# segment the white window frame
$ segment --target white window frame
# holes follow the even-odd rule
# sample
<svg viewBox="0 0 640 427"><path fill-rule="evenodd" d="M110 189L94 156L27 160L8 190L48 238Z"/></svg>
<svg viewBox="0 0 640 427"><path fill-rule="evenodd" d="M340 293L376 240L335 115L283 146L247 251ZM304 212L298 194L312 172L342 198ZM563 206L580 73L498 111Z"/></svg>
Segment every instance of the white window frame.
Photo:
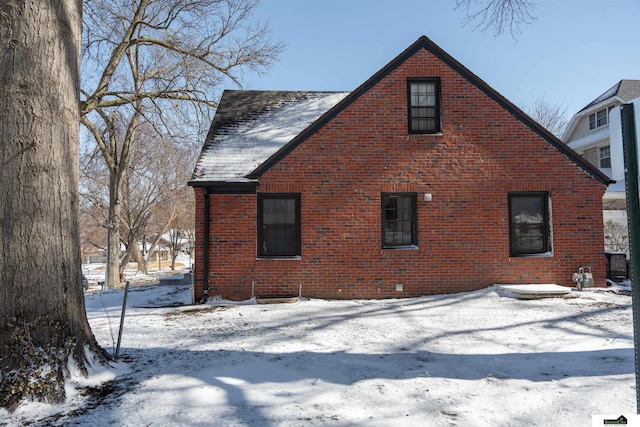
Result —
<svg viewBox="0 0 640 427"><path fill-rule="evenodd" d="M609 123L608 112L609 114L608 108L604 108L593 113L589 115L589 130L593 130L607 125Z"/></svg>
<svg viewBox="0 0 640 427"><path fill-rule="evenodd" d="M606 145L598 147L598 162L599 168L603 169L607 169L611 168L611 154L610 145ZM603 160L607 160L608 164L603 165ZM605 152L606 156L603 156L603 152Z"/></svg>

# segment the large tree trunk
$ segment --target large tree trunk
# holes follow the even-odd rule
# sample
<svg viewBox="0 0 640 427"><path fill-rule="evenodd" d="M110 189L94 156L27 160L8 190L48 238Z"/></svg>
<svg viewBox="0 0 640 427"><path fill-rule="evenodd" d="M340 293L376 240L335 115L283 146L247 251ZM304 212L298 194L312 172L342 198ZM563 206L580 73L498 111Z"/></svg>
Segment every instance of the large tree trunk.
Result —
<svg viewBox="0 0 640 427"><path fill-rule="evenodd" d="M78 226L79 61L82 0L0 0L0 184L0 304L0 407L15 408L23 398L57 402L65 399L64 382L69 358L73 357L82 369L86 362L85 348L102 359L107 355L98 346L87 322L82 284Z"/></svg>
<svg viewBox="0 0 640 427"><path fill-rule="evenodd" d="M119 233L121 220L120 185L120 180L117 173L111 172L109 183L109 206L107 230L107 259L105 283L108 288L115 288L120 285L120 235Z"/></svg>

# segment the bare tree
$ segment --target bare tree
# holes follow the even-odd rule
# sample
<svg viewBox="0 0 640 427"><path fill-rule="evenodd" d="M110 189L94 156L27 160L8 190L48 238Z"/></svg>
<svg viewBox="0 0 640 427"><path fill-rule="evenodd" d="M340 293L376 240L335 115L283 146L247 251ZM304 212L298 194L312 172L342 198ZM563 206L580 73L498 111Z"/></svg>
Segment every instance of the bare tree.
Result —
<svg viewBox="0 0 640 427"><path fill-rule="evenodd" d="M140 271L147 273L148 265L166 232L175 226L174 222L178 217L182 218L186 215L193 216L193 204L192 193L186 184L195 163L197 152L195 144L179 144L167 137L159 137L153 129L148 126L140 126L137 138L129 155L129 166L122 177L121 212L119 232L120 242L126 249L119 266L119 273L122 274L127 263L131 260L136 261ZM83 152L81 158L81 197L85 231L82 242L93 243L91 235L100 236L97 228L106 228L109 205L109 170L97 152Z"/></svg>
<svg viewBox="0 0 640 427"><path fill-rule="evenodd" d="M515 40L521 34L520 25L534 22L536 18L533 13L535 8L535 3L527 0L456 0L456 9L464 9L466 14L464 25L475 25L474 29L483 31L492 31L494 36L499 36L507 30Z"/></svg>
<svg viewBox="0 0 640 427"><path fill-rule="evenodd" d="M119 251L123 176L129 167L132 147L139 138L140 126L149 125L160 135L169 135L173 138L190 136L196 133L184 124L204 125L209 122L209 112L216 107L221 84L228 80L240 86L243 72L260 72L267 69L280 53L282 46L271 41L267 25L253 25L250 18L258 1L253 0L93 0L85 3L85 23L83 33L83 63L85 70L98 70L83 74L81 112L81 122L93 136L110 171L110 182L107 255L107 285L114 286L118 283ZM189 122L174 120L181 114L190 117ZM190 113L184 111L185 103L191 108Z"/></svg>
<svg viewBox="0 0 640 427"><path fill-rule="evenodd" d="M184 144L175 144L171 139L151 137L138 141L131 162L131 172L127 177L123 201L123 220L129 240L125 243L129 252L138 263L138 268L146 274L148 267L148 263L161 243L165 233L173 227L175 221L186 210L193 214L193 201L189 197L191 192L186 183L195 163L195 148ZM148 242L149 246L143 244L142 251L138 250L140 241Z"/></svg>
<svg viewBox="0 0 640 427"><path fill-rule="evenodd" d="M83 263L93 262L94 256L100 255L104 255L106 248L106 218L102 221L98 220L105 215L107 211L98 210L95 207L84 205L81 200L81 206L79 216L81 244L81 254Z"/></svg>
<svg viewBox="0 0 640 427"><path fill-rule="evenodd" d="M171 260L171 269L176 271L176 259L185 249L189 251L192 244L191 238L195 232L195 226L193 210L194 202L194 195L192 191L182 191L180 202L176 204L177 209L175 217L172 223L172 228L168 231L169 239L169 249Z"/></svg>
<svg viewBox="0 0 640 427"><path fill-rule="evenodd" d="M605 245L605 251L610 252L627 252L629 249L628 230L626 225L611 220L607 220L604 225Z"/></svg>
<svg viewBox="0 0 640 427"><path fill-rule="evenodd" d="M168 231L169 237L168 247L171 260L171 270L174 271L176 270L176 260L181 251L182 247L182 233L180 229L176 228L173 228ZM175 224L179 227L181 225Z"/></svg>
<svg viewBox="0 0 640 427"><path fill-rule="evenodd" d="M88 355L106 361L106 355L97 344L86 319L81 273L78 226L78 182L79 52L81 29L81 1L1 0L0 5L0 178L2 185L0 196L0 407L14 409L24 398L58 403L65 398L64 380L71 358L84 371Z"/></svg>
<svg viewBox="0 0 640 427"><path fill-rule="evenodd" d="M527 108L529 115L553 134L560 139L568 123L567 108L566 106L558 104L557 105L550 102L543 95L534 99L531 105Z"/></svg>
<svg viewBox="0 0 640 427"><path fill-rule="evenodd" d="M84 261L90 255L99 251L104 254L106 250L106 229L108 218L109 194L109 172L100 156L99 150L94 149L87 151L86 145L81 145L80 154L80 183L79 187L80 203L79 213L81 241L81 252Z"/></svg>

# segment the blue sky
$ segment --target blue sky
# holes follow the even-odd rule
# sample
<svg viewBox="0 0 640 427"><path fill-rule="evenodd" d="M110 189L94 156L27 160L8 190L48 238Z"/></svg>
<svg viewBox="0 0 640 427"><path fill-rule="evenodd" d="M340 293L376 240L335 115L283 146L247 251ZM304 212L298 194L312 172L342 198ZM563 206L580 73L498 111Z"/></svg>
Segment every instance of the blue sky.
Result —
<svg viewBox="0 0 640 427"><path fill-rule="evenodd" d="M567 114L572 115L621 79L640 79L640 0L534 0L536 22L521 26L521 33L516 42L508 32L498 37L462 25L466 14L461 10L454 10L455 0L263 0L254 17L270 22L274 39L287 45L279 61L265 76L245 75L245 89L284 90L353 90L424 34L503 95L525 110L537 98L542 96L554 105L567 106Z"/></svg>

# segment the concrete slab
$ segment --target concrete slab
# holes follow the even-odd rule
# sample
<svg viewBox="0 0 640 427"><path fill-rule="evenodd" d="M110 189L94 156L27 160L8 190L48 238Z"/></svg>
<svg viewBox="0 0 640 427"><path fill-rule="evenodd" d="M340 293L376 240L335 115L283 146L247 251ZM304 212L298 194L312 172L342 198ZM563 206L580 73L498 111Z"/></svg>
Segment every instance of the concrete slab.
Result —
<svg viewBox="0 0 640 427"><path fill-rule="evenodd" d="M532 299L554 297L563 297L571 295L571 288L554 284L496 284L495 286L500 289L514 294L516 297L524 299Z"/></svg>

